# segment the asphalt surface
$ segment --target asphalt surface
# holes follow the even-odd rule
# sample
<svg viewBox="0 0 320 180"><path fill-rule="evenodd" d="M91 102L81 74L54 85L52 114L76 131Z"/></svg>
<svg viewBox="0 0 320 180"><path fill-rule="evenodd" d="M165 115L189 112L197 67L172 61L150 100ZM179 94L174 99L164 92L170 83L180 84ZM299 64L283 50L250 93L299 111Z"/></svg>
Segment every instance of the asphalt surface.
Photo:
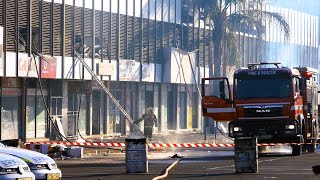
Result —
<svg viewBox="0 0 320 180"><path fill-rule="evenodd" d="M148 172L144 173L126 173L125 153L113 153L104 157L92 157L80 159L60 160L56 161L63 174L63 179L113 179L117 180L152 179L164 174L164 170L177 160L181 160L169 172L165 179L232 179L236 180L241 179L288 179L292 180L299 179L320 179L320 175L314 175L312 171L312 166L316 165L320 165L320 152L305 154L301 156L291 156L289 152L279 152L268 154L260 155L258 165L259 173L246 173L240 174L235 172L233 153L232 149L219 151L204 149L197 150L192 149L166 150L161 150L148 152ZM176 158L170 158L175 152L184 157L182 159Z"/></svg>
<svg viewBox="0 0 320 180"><path fill-rule="evenodd" d="M293 157L290 155L285 155L281 154L277 155L270 155L259 158L258 169L258 173L235 173L234 160L232 159L213 162L189 163L185 163L181 162L171 171L167 179L202 179L245 179L243 180L252 179L289 179L293 180L310 179L320 179L320 175L314 175L312 171L312 166L320 164L320 153L314 153L312 154L305 154L299 157Z"/></svg>

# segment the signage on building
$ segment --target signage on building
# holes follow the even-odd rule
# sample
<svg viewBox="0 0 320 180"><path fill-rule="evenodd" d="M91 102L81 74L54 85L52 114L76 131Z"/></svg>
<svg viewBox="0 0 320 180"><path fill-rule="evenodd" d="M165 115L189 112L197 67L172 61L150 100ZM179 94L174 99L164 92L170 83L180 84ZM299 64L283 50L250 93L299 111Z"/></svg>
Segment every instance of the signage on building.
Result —
<svg viewBox="0 0 320 180"><path fill-rule="evenodd" d="M39 89L35 90L37 89L27 89L27 95L31 95L35 96L36 95L41 96L43 94L45 96L49 95L48 94L48 91L45 89L42 90L42 91Z"/></svg>
<svg viewBox="0 0 320 180"><path fill-rule="evenodd" d="M153 82L154 80L155 69L155 65L153 64L142 64L142 81Z"/></svg>
<svg viewBox="0 0 320 180"><path fill-rule="evenodd" d="M36 66L34 58L26 56L28 55L26 54L19 54L18 63L18 76L23 77L37 77L37 73Z"/></svg>
<svg viewBox="0 0 320 180"><path fill-rule="evenodd" d="M98 73L99 75L110 76L114 73L115 69L115 68L112 63L106 62L102 62L98 63Z"/></svg>
<svg viewBox="0 0 320 180"><path fill-rule="evenodd" d="M46 58L41 58L41 78L56 78L57 59L56 57L44 57Z"/></svg>
<svg viewBox="0 0 320 180"><path fill-rule="evenodd" d="M2 87L21 87L21 79L19 78L13 78L7 77L3 77L2 80Z"/></svg>
<svg viewBox="0 0 320 180"><path fill-rule="evenodd" d="M20 96L21 94L21 89L15 88L2 88L2 95L9 96Z"/></svg>
<svg viewBox="0 0 320 180"><path fill-rule="evenodd" d="M136 63L135 60L119 60L119 81L139 81L140 74L139 72L140 68L140 63Z"/></svg>

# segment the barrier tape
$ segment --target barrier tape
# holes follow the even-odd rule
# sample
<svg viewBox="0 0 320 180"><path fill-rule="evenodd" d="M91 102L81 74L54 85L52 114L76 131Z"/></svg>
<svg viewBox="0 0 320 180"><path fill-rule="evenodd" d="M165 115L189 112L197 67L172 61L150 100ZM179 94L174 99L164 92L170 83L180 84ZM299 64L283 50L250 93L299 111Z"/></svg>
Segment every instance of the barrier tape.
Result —
<svg viewBox="0 0 320 180"><path fill-rule="evenodd" d="M221 147L233 147L236 145L234 144L226 144L206 143L182 143L178 144L172 143L149 143L147 144L149 147L156 148L194 148ZM104 142L106 143L100 142L102 143L96 142L48 142L27 142L24 144L34 144L41 145L39 144L53 145L57 145L76 146L89 146L108 147L125 147L125 143L110 143ZM303 143L260 143L262 144L257 144L257 146L267 146L286 145L298 145ZM304 143L307 144L312 144L310 143Z"/></svg>

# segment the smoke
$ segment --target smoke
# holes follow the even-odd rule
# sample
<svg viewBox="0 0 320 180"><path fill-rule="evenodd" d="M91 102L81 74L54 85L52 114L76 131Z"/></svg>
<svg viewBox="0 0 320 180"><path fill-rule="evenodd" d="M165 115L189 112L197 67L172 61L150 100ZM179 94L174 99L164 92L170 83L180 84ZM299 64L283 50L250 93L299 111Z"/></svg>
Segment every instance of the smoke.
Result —
<svg viewBox="0 0 320 180"><path fill-rule="evenodd" d="M281 62L281 65L287 67L308 66L318 69L318 56L319 34L319 17L316 16L320 14L320 1L316 0L304 0L303 2L300 0L271 0L266 6L266 10L269 11L279 13L284 16L290 28L290 38L285 40L279 24L274 21L267 24L266 33L266 57L265 61L270 62Z"/></svg>

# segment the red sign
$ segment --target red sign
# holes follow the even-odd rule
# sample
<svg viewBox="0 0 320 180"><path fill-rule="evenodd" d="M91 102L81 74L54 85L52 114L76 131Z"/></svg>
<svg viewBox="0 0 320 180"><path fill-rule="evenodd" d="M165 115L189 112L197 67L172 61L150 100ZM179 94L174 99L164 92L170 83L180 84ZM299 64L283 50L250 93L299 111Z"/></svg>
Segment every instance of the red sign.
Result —
<svg viewBox="0 0 320 180"><path fill-rule="evenodd" d="M45 58L41 58L41 78L56 78L56 73L57 61L56 57L43 57Z"/></svg>
<svg viewBox="0 0 320 180"><path fill-rule="evenodd" d="M21 94L21 90L17 88L2 88L2 95L11 96L20 96Z"/></svg>

